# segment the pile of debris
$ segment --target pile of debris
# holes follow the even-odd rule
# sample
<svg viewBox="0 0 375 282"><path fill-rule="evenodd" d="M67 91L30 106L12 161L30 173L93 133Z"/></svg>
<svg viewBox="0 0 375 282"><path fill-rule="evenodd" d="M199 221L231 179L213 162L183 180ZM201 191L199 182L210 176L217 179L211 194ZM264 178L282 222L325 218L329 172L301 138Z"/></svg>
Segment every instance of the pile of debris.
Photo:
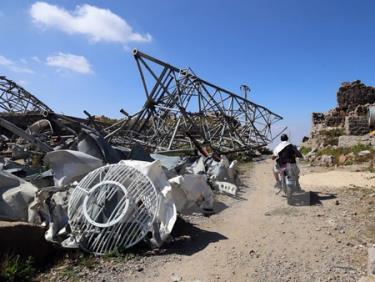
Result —
<svg viewBox="0 0 375 282"><path fill-rule="evenodd" d="M204 213L211 212L213 207L213 193L211 187L235 194L237 189L232 190L223 188L223 180L226 187L236 187L234 164L231 169L223 156L220 162L204 159L172 157L147 154L141 146L134 146L130 151L111 146L95 130L82 129L78 137L72 138L71 143L67 148L62 148L59 143L53 147L35 138L34 143L27 143L21 137L12 145L8 141L12 154L10 158L4 157L1 163L0 178L1 195L0 216L2 220L23 221L35 224L42 224L48 227L45 237L48 241L61 243L65 247L80 247L98 254L102 254L120 246L129 247L140 241L151 231L152 236L147 237L159 247L172 230L177 214L196 204L201 207ZM4 152L9 152L8 146ZM177 172L177 166L182 166ZM97 246L99 240L101 244Z"/></svg>
<svg viewBox="0 0 375 282"><path fill-rule="evenodd" d="M36 168L7 159L3 162L0 172L1 199L0 206L0 216L2 220L21 221L48 226L45 238L49 241L58 243L65 247L79 247L97 254L103 254L121 246L127 248L146 238L154 245L159 246L163 243L171 232L178 213L188 213L193 206L199 207L204 214L213 212L213 190L236 195L237 185L236 161L230 165L224 155L220 162L202 157L193 159L158 155L147 156L148 161L126 160L103 166L105 157L98 158L85 152L65 149L48 152L44 158L44 167ZM110 148L87 146L98 154L97 148L104 150Z"/></svg>
<svg viewBox="0 0 375 282"><path fill-rule="evenodd" d="M329 166L337 164L350 164L364 156L368 159L372 159L375 142L375 87L367 86L358 80L350 83L343 83L337 93L337 107L326 113L312 113L312 128L310 137L305 137L302 145L305 149L307 159L313 164L318 165L325 165ZM354 149L351 152L350 148Z"/></svg>
<svg viewBox="0 0 375 282"><path fill-rule="evenodd" d="M4 144L0 166L0 185L1 189L0 220L21 221L46 226L47 230L45 236L46 240L71 248L78 247L96 254L104 254L119 247L128 248L144 239L159 247L168 237L171 232L178 213L189 212L193 206L198 206L203 214L212 213L214 200L213 190L236 196L238 182L235 161L230 164L227 158L223 155L218 158L198 156L184 157L174 157L147 153L143 147L137 144L128 149L111 145L96 130L83 126L77 136L54 136L55 129L47 119L42 119L23 130L3 119L0 124L21 137L7 140Z"/></svg>
<svg viewBox="0 0 375 282"><path fill-rule="evenodd" d="M134 53L146 94L146 101L143 108L133 116L121 109L126 118L118 121L101 116L93 116L84 111L88 119L76 118L56 113L41 101L14 82L4 77L0 77L0 107L4 110L0 115L0 220L25 222L46 227L45 239L66 248L79 248L97 254L103 254L119 248L128 248L144 240L154 246L161 246L170 235L178 214L190 213L198 209L203 214L213 214L214 192L236 196L239 183L237 175L237 160L230 162L225 154L241 152L249 153L262 148L272 141L271 125L282 118L268 109L201 79L193 74L191 70L182 70L135 50ZM160 68L160 73L150 67L149 63ZM178 152L180 156L169 156Z"/></svg>

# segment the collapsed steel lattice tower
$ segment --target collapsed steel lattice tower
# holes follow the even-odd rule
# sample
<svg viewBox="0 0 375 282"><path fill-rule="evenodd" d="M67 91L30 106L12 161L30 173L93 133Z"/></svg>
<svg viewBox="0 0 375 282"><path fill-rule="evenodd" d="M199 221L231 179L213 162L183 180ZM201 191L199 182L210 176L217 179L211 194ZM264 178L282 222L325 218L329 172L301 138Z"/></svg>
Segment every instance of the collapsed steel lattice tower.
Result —
<svg viewBox="0 0 375 282"><path fill-rule="evenodd" d="M50 108L34 96L27 91L22 87L18 85L13 81L8 79L4 76L0 76L0 107L3 111L13 113L39 112L53 112Z"/></svg>
<svg viewBox="0 0 375 282"><path fill-rule="evenodd" d="M265 146L273 140L271 132L271 125L283 118L268 109L202 79L197 76L189 69L180 69L136 50L132 51L137 64L146 96L146 101L142 110L123 123L121 127L121 143L131 143L135 141L153 148L157 151L167 151L193 148L197 145L207 145L220 152L226 153L250 150ZM110 138L114 136L113 132L106 137Z"/></svg>

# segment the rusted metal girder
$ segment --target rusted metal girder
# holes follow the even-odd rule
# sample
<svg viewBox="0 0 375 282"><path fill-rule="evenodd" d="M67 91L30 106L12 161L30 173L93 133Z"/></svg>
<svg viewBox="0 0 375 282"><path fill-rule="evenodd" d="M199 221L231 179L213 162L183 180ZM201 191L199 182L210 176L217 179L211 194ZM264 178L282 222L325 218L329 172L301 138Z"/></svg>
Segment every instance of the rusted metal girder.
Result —
<svg viewBox="0 0 375 282"><path fill-rule="evenodd" d="M139 71L146 96L146 101L142 110L128 118L115 129L113 127L106 137L114 142L129 144L137 142L150 147L157 151L168 151L183 150L196 147L197 142L202 145L211 147L215 151L226 153L250 150L265 146L273 140L271 129L271 125L283 118L264 107L254 103L238 95L202 79L194 74L191 69L180 69L137 50L132 50Z"/></svg>

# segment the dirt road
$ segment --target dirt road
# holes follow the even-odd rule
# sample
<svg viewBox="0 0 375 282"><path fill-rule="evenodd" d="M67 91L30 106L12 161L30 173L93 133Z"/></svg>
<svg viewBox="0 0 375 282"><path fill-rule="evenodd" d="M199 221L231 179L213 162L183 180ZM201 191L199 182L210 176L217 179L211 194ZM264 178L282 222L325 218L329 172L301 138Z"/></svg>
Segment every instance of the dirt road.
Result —
<svg viewBox="0 0 375 282"><path fill-rule="evenodd" d="M285 198L275 194L270 161L264 161L255 165L253 169L242 167L243 179L246 185L251 188L244 189L243 199L226 209L195 226L199 235L175 248L182 248L181 254L175 255L161 263L157 262L147 265L143 271L135 276L126 277L134 281L317 281L326 281L331 279L335 281L355 281L364 270L364 263L363 258L366 252L364 248L348 244L338 238L341 233L335 220L327 214L329 207L335 208L339 202L333 195L320 193L306 194L300 200L301 206L287 206ZM202 247L195 249L188 245L197 245Z"/></svg>
<svg viewBox="0 0 375 282"><path fill-rule="evenodd" d="M296 198L296 206L287 206L285 198L275 194L271 171L272 161L261 161L254 165L248 164L241 167L242 179L247 187L243 189L239 199L230 199L218 206L222 211L208 218L197 217L178 222L175 228L179 233L175 234L175 241L167 245L165 250L158 253L138 256L131 260L115 262L102 259L96 262L94 267L82 274L79 280L114 281L330 281L356 281L365 273L367 248L375 234L375 227L368 226L366 222L373 222L374 214L372 199L374 190L349 189L311 186L311 179L307 177L310 192ZM366 210L356 210L364 206Z"/></svg>

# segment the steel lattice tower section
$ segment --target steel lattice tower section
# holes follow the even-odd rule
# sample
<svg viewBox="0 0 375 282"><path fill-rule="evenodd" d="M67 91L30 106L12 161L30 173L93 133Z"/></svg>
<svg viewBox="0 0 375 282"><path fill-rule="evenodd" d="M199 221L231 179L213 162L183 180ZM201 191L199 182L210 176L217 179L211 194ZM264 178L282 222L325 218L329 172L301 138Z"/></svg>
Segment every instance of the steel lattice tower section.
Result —
<svg viewBox="0 0 375 282"><path fill-rule="evenodd" d="M50 108L22 87L18 85L13 81L8 79L4 76L0 76L0 109L6 112L13 113L20 113L20 114L28 112L39 112L43 113L48 112L54 112Z"/></svg>
<svg viewBox="0 0 375 282"><path fill-rule="evenodd" d="M271 129L271 125L283 118L268 109L200 78L189 69L180 69L136 50L132 51L137 64L146 96L146 100L143 109L125 121L117 131L122 133L116 137L121 139L121 143L131 143L135 141L153 148L157 151L165 151L182 150L192 148L197 144L206 146L208 145L214 150L225 153L244 151L250 150L265 146L273 140ZM108 134L106 138L112 138L115 134L116 130Z"/></svg>

